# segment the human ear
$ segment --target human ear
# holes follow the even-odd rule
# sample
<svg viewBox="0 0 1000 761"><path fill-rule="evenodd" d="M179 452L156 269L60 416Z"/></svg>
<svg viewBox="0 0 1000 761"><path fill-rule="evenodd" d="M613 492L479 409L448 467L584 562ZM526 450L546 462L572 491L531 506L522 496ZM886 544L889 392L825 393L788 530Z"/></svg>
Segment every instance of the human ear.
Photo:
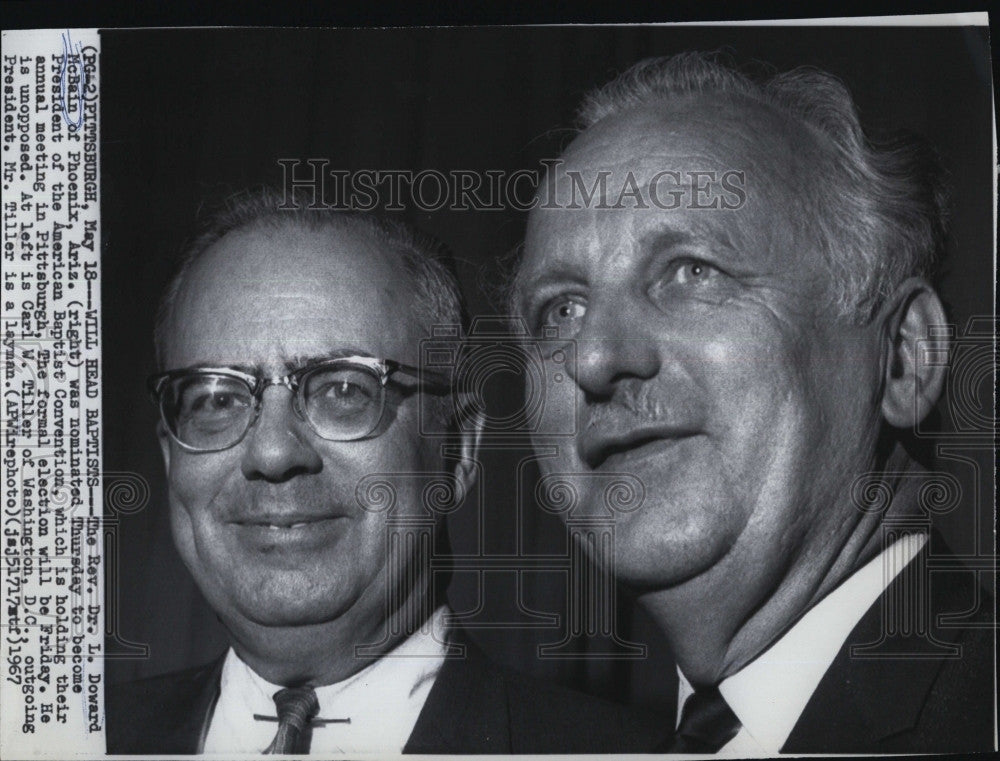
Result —
<svg viewBox="0 0 1000 761"><path fill-rule="evenodd" d="M456 453L458 459L454 472L456 483L456 505L464 499L474 485L478 474L478 461L477 457L486 420L485 411L468 408L462 416L463 423L458 433L459 441Z"/></svg>
<svg viewBox="0 0 1000 761"><path fill-rule="evenodd" d="M156 426L156 432L162 455L164 462L165 470L169 473L170 459L170 438L165 426L161 419Z"/></svg>
<svg viewBox="0 0 1000 761"><path fill-rule="evenodd" d="M942 392L946 370L946 363L921 361L919 352L931 350L940 354L948 350L947 339L938 338L932 328L946 325L946 315L940 299L934 289L922 278L912 277L900 284L882 310L884 337L884 387L881 407L883 416L890 425L899 428L913 427L927 416Z"/></svg>

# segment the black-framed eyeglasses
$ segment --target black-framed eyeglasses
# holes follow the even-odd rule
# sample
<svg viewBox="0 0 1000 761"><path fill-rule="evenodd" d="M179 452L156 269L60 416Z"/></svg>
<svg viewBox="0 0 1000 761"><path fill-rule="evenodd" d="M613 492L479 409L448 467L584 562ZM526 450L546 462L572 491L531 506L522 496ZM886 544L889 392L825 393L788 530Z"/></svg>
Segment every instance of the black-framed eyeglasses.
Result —
<svg viewBox="0 0 1000 761"><path fill-rule="evenodd" d="M305 420L319 437L333 441L352 441L370 436L381 423L386 403L386 388L392 374L401 373L417 378L423 392L442 394L450 390L447 376L389 360L363 356L347 356L312 362L283 376L263 377L230 367L200 367L168 371L150 376L147 385L169 435L182 447L193 452L212 452L225 450L241 442L259 417L264 389L272 385L283 385L293 393L293 409L299 418Z"/></svg>

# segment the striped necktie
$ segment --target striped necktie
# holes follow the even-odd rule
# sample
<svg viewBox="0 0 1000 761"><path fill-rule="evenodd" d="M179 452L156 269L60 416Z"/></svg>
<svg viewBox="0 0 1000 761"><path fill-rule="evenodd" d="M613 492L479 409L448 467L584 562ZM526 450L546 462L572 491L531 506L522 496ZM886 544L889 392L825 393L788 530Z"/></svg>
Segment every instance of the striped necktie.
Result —
<svg viewBox="0 0 1000 761"><path fill-rule="evenodd" d="M269 754L308 754L311 738L311 728L309 724L318 712L319 707L317 695L311 687L284 688L273 695L279 723L276 735L264 753Z"/></svg>

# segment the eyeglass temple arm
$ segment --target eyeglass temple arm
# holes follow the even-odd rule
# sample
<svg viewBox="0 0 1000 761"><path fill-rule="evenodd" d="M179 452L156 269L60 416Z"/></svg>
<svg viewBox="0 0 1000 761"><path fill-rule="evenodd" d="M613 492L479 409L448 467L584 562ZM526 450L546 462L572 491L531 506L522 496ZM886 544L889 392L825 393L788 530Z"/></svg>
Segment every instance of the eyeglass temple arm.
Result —
<svg viewBox="0 0 1000 761"><path fill-rule="evenodd" d="M430 386L437 386L439 390L446 391L450 389L453 381L449 375L424 368L420 368L402 363L392 360L386 362L386 367L392 372L401 372L411 376Z"/></svg>
<svg viewBox="0 0 1000 761"><path fill-rule="evenodd" d="M147 377L146 382L146 388L151 400L155 403L159 403L159 393L164 383L169 376L169 373L157 373Z"/></svg>

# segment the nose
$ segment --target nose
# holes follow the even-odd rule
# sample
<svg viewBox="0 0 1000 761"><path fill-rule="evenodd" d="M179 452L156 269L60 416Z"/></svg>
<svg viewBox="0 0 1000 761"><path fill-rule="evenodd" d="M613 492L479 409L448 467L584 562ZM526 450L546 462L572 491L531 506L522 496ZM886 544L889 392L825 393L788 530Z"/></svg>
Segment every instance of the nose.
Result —
<svg viewBox="0 0 1000 761"><path fill-rule="evenodd" d="M295 414L292 405L292 392L279 384L266 389L263 394L260 412L256 421L243 442L244 450L241 464L243 475L250 480L264 480L274 482L286 481L298 475L316 473L321 470L323 462L319 453L314 447L314 435L306 423Z"/></svg>
<svg viewBox="0 0 1000 761"><path fill-rule="evenodd" d="M644 330L642 317L622 307L620 302L614 305L592 303L588 310L581 330L575 338L576 356L575 368L570 369L571 376L589 400L610 399L621 384L630 380L646 380L653 377L659 372L661 363L657 341Z"/></svg>

